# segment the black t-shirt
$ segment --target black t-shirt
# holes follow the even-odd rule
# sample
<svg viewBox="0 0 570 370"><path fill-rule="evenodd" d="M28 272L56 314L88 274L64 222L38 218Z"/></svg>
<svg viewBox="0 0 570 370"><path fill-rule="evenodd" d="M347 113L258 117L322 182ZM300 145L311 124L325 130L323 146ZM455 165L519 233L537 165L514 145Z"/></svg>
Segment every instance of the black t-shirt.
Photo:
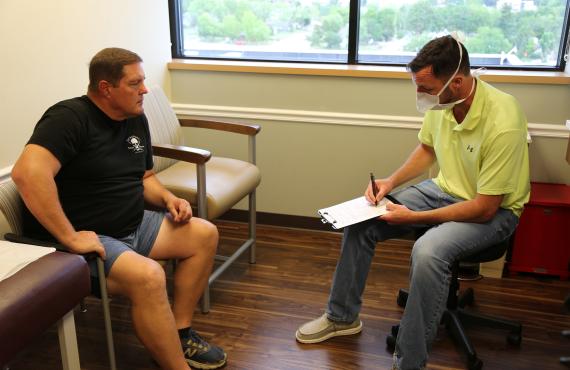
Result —
<svg viewBox="0 0 570 370"><path fill-rule="evenodd" d="M36 126L28 144L37 144L49 150L61 163L61 168L55 178L60 202L66 215L76 230L87 230L114 237L123 237L133 232L141 222L144 210L143 186L142 179L145 171L153 167L151 142L147 119L142 115L122 121L114 121L102 112L86 95L57 103L46 111ZM50 238L49 234L26 208L24 215L24 234L42 238Z"/></svg>

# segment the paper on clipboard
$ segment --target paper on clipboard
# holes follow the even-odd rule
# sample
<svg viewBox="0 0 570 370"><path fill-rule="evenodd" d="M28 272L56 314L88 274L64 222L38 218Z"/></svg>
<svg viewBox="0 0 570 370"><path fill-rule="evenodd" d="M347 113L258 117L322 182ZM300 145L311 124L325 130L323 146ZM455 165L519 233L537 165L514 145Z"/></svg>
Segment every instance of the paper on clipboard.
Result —
<svg viewBox="0 0 570 370"><path fill-rule="evenodd" d="M390 202L387 198L383 198L376 206L369 203L364 196L329 207L318 210L318 214L322 217L323 222L331 224L333 228L338 229L357 223L380 216L388 212L386 209L386 204Z"/></svg>

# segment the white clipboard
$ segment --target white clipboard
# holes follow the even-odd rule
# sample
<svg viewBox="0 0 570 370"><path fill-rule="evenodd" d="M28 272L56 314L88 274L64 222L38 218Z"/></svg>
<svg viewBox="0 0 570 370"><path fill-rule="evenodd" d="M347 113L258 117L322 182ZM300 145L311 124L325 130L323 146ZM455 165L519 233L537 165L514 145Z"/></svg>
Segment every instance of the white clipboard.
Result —
<svg viewBox="0 0 570 370"><path fill-rule="evenodd" d="M334 229L340 229L350 225L378 217L388 212L386 209L386 205L391 202L386 198L381 199L376 206L368 202L364 196L326 208L320 209L318 211L323 223L330 223Z"/></svg>

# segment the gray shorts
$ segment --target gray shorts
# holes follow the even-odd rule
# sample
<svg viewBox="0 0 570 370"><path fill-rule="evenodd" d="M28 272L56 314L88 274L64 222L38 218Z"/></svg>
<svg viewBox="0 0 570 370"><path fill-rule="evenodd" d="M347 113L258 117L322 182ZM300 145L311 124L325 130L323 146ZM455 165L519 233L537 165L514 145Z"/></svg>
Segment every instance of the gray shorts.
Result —
<svg viewBox="0 0 570 370"><path fill-rule="evenodd" d="M165 212L158 212L145 210L142 221L137 229L133 233L121 238L115 238L104 235L98 235L99 238L105 249L106 254L106 258L104 262L105 274L107 277L112 266L118 257L123 253L127 251L133 251L143 256L148 256L150 253L157 237L163 220L165 216ZM92 277L97 277L96 260L91 260L89 264Z"/></svg>

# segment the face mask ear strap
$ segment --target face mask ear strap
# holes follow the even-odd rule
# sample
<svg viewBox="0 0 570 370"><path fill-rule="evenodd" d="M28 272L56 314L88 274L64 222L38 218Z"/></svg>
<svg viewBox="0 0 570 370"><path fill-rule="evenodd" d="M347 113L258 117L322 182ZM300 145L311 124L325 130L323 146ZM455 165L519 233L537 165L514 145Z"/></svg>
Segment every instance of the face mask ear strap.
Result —
<svg viewBox="0 0 570 370"><path fill-rule="evenodd" d="M455 71L451 76L443 87L439 92L437 96L441 95L450 84L453 79L460 69L462 61L462 54L463 56L461 43L454 37L453 38L457 43L459 50L459 62L457 67Z"/></svg>

